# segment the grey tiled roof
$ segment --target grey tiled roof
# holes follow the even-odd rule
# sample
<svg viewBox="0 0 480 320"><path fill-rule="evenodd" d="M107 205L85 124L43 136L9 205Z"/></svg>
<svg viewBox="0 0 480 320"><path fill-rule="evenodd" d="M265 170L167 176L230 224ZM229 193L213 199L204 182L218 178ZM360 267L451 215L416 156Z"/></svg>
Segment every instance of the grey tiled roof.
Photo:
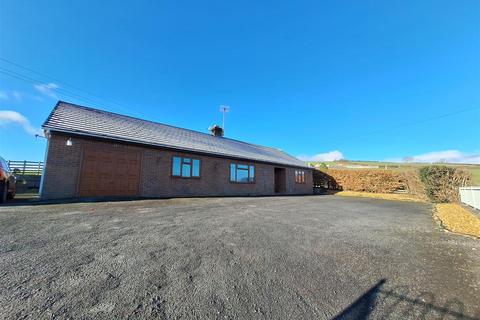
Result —
<svg viewBox="0 0 480 320"><path fill-rule="evenodd" d="M42 127L49 130L105 138L142 144L223 156L299 167L307 167L304 162L280 150L239 141L223 137L217 137L204 133L139 119L65 102L59 101Z"/></svg>

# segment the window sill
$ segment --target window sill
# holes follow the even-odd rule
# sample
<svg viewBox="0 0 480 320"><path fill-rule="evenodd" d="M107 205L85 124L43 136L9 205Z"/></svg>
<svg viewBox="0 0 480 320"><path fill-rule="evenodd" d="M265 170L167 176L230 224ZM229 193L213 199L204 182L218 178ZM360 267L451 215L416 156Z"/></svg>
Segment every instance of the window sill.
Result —
<svg viewBox="0 0 480 320"><path fill-rule="evenodd" d="M173 179L183 179L188 180L192 179L195 180L201 179L201 177L191 177L175 176L171 175L170 177Z"/></svg>
<svg viewBox="0 0 480 320"><path fill-rule="evenodd" d="M245 185L252 184L256 184L256 181L250 182L243 182L229 181L229 183L234 184Z"/></svg>

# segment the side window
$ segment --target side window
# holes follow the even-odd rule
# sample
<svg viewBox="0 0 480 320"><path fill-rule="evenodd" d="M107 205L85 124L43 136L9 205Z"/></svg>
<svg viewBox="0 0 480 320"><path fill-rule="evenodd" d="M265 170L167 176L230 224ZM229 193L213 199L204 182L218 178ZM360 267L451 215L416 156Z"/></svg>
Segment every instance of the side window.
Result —
<svg viewBox="0 0 480 320"><path fill-rule="evenodd" d="M182 158L181 175L183 177L191 177L191 159L189 158Z"/></svg>
<svg viewBox="0 0 480 320"><path fill-rule="evenodd" d="M181 158L179 157L173 157L172 166L172 175L175 176L180 176L181 174Z"/></svg>
<svg viewBox="0 0 480 320"><path fill-rule="evenodd" d="M200 160L196 159L193 159L192 162L192 176L195 177L200 177Z"/></svg>
<svg viewBox="0 0 480 320"><path fill-rule="evenodd" d="M301 170L295 170L295 182L298 183L305 183L305 172Z"/></svg>
<svg viewBox="0 0 480 320"><path fill-rule="evenodd" d="M232 182L243 183L254 183L255 181L255 169L254 165L250 165L231 163L230 168L230 181Z"/></svg>
<svg viewBox="0 0 480 320"><path fill-rule="evenodd" d="M200 177L200 159L194 159L186 157L182 157L174 156L172 159L172 176L176 177L191 178L193 177L196 178Z"/></svg>

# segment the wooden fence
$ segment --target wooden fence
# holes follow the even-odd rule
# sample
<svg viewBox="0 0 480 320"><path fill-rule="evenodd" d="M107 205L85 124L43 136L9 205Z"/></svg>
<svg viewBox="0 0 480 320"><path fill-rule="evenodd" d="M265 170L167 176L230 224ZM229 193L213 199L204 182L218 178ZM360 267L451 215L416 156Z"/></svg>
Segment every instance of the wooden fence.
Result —
<svg viewBox="0 0 480 320"><path fill-rule="evenodd" d="M41 175L43 170L43 162L39 161L25 161L27 160L21 161L10 160L9 159L8 164L11 170L16 172L14 173L16 176L35 175Z"/></svg>

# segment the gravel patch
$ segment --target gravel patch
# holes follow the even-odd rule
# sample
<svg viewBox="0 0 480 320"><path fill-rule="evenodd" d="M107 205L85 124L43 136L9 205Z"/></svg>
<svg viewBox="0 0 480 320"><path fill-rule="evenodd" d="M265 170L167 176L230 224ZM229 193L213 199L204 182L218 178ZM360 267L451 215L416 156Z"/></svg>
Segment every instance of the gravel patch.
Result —
<svg viewBox="0 0 480 320"><path fill-rule="evenodd" d="M442 203L436 205L436 217L440 220L442 225L448 230L454 232L475 237L480 238L480 217L478 217L474 214L460 205L453 203Z"/></svg>
<svg viewBox="0 0 480 320"><path fill-rule="evenodd" d="M428 204L332 196L309 196L303 197L229 198L181 199L0 207L0 318L13 319L181 319L363 319L367 318L414 319L471 319L480 318L480 240L443 232L432 220L432 206Z"/></svg>

